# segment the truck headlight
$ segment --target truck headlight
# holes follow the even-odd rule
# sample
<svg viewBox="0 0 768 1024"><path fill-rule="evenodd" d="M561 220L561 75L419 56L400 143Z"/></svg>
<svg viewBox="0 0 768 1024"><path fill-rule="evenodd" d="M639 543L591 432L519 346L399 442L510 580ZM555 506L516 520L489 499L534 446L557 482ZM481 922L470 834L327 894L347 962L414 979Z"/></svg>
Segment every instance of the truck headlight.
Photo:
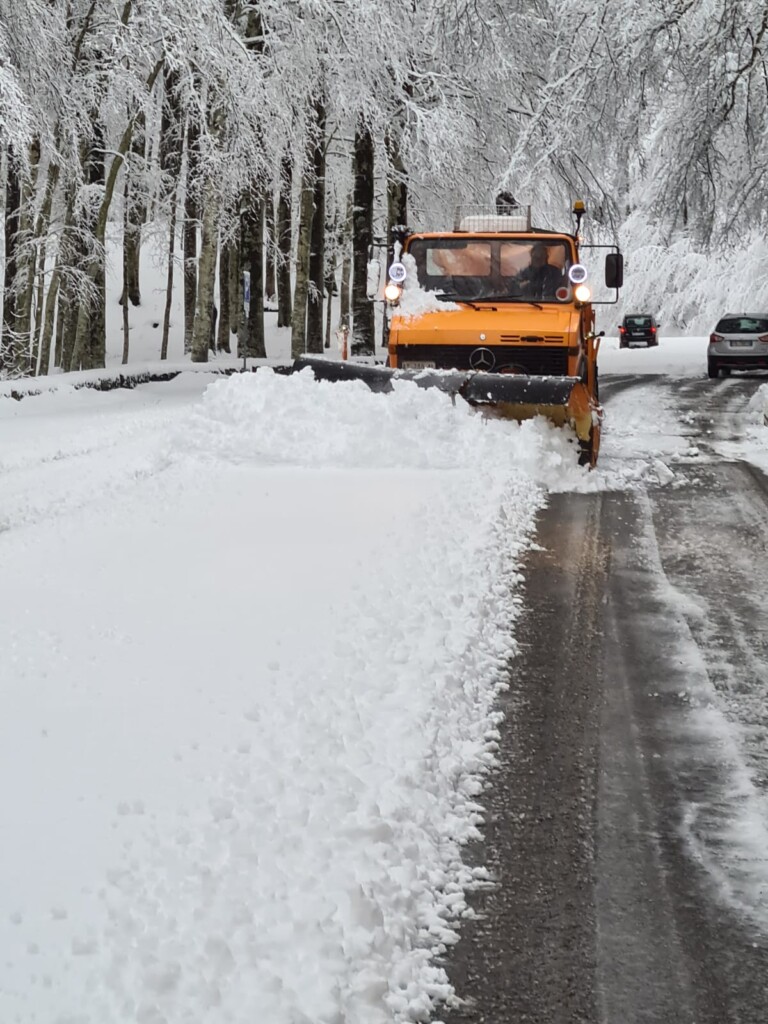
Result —
<svg viewBox="0 0 768 1024"><path fill-rule="evenodd" d="M588 302L591 297L591 289L586 284L582 284L575 288L574 294L577 301L582 302Z"/></svg>
<svg viewBox="0 0 768 1024"><path fill-rule="evenodd" d="M388 301L393 303L398 301L401 295L402 291L400 286L390 281L385 287L384 292L385 297Z"/></svg>

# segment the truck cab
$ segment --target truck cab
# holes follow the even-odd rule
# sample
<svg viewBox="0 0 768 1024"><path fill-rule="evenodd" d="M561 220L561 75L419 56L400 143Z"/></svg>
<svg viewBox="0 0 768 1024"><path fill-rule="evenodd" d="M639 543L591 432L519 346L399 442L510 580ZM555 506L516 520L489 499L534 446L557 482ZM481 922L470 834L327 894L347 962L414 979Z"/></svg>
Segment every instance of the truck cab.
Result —
<svg viewBox="0 0 768 1024"><path fill-rule="evenodd" d="M588 368L587 337L594 332L595 321L585 269L580 265L576 235L531 229L528 216L466 216L452 232L411 233L404 238L397 276L399 291L389 310L388 365L402 369L455 369L586 378Z"/></svg>

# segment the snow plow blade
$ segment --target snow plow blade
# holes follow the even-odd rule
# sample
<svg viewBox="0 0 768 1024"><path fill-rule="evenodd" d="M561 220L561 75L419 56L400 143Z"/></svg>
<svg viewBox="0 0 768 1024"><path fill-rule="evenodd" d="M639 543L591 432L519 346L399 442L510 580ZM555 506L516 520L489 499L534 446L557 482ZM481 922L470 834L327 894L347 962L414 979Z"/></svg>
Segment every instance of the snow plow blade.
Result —
<svg viewBox="0 0 768 1024"><path fill-rule="evenodd" d="M386 392L392 389L394 380L408 380L423 388L435 387L453 397L459 396L473 406L480 407L495 416L520 421L542 415L558 426L572 426L580 443L580 463L595 465L599 443L600 409L591 399L587 385L578 377L536 376L452 370L400 370L377 365L360 364L307 357L294 360L292 372L311 369L316 379L334 382L361 380L373 391Z"/></svg>

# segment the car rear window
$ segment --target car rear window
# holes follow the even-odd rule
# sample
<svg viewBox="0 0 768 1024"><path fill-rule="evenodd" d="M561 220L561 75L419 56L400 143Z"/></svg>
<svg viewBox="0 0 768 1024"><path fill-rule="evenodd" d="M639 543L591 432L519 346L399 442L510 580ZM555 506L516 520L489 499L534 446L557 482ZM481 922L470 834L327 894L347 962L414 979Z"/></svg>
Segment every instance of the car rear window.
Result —
<svg viewBox="0 0 768 1024"><path fill-rule="evenodd" d="M651 326L651 318L648 316L627 316L624 321L628 327L646 328Z"/></svg>
<svg viewBox="0 0 768 1024"><path fill-rule="evenodd" d="M768 318L762 319L746 317L736 317L732 318L725 318L718 322L716 332L727 334L732 333L743 333L747 334L768 333Z"/></svg>

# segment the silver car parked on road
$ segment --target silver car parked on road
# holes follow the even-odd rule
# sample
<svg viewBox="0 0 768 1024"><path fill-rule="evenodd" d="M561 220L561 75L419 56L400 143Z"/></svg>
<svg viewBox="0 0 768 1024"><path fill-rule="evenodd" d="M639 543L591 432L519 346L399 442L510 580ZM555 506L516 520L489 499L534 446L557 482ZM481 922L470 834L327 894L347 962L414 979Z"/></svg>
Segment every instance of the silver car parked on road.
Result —
<svg viewBox="0 0 768 1024"><path fill-rule="evenodd" d="M768 313L728 313L719 320L710 338L707 352L708 374L709 378L715 378L721 373L725 376L729 375L732 369L743 370L759 368L768 370Z"/></svg>

